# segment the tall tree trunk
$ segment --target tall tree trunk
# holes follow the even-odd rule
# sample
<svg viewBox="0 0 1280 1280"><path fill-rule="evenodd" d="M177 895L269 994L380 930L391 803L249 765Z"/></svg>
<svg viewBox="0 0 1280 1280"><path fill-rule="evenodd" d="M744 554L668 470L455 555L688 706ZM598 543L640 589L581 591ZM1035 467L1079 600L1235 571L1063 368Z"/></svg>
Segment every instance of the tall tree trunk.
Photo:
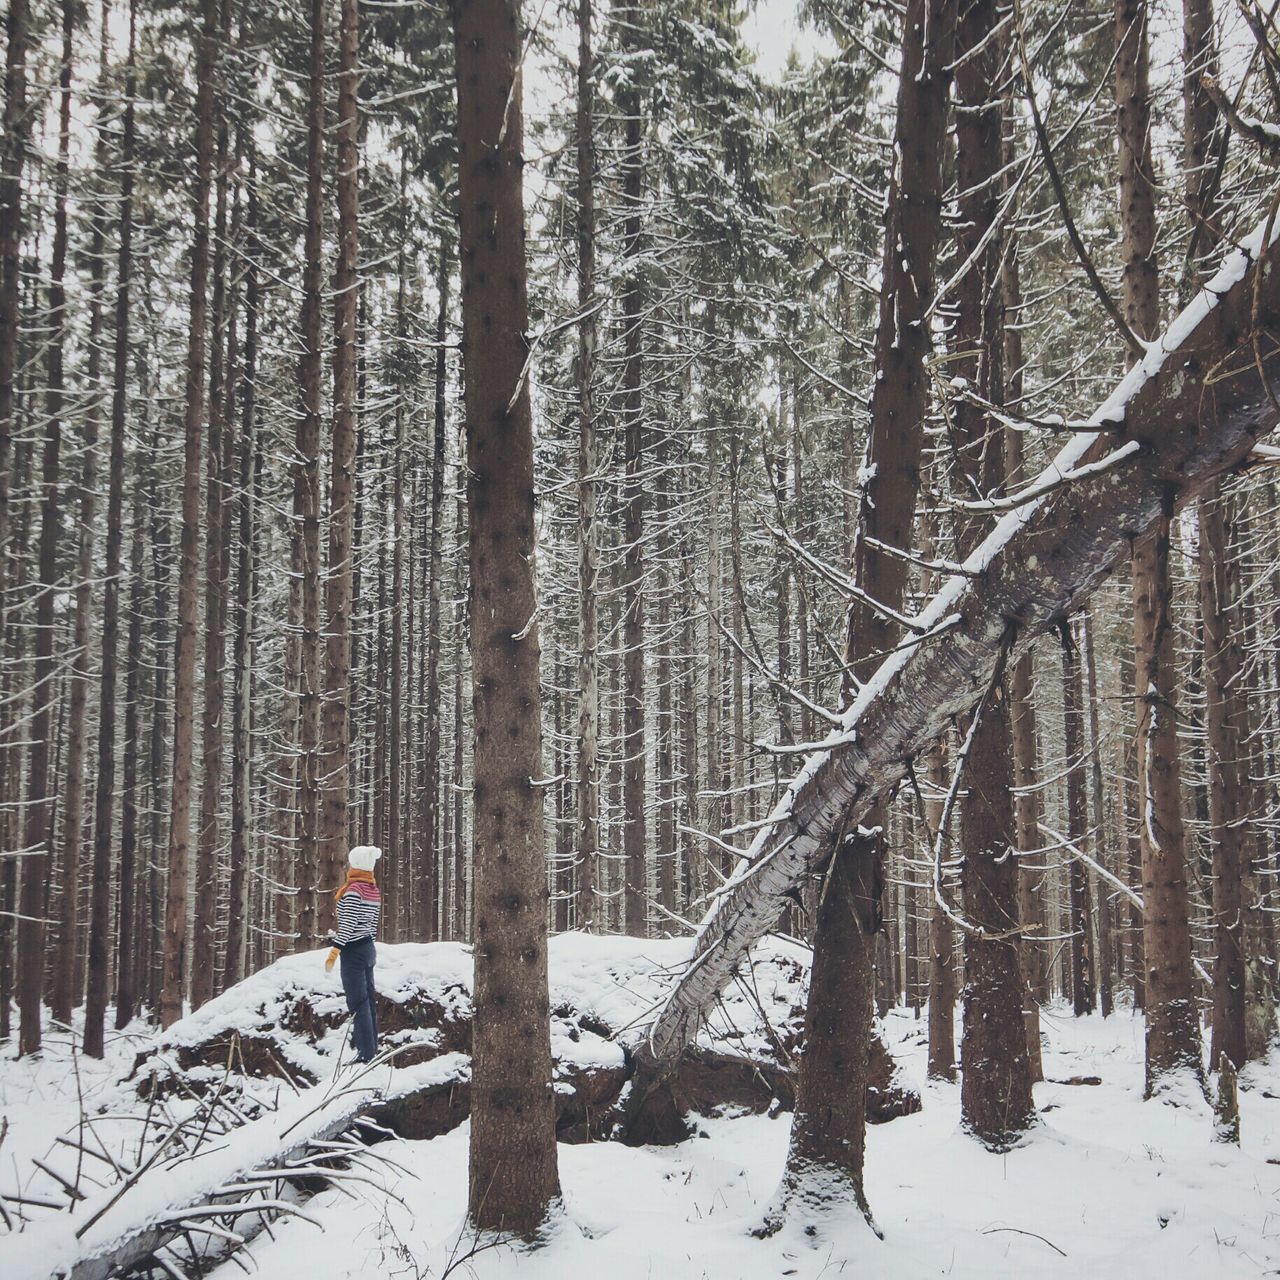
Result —
<svg viewBox="0 0 1280 1280"><path fill-rule="evenodd" d="M219 910L218 864L223 771L225 682L226 578L224 571L224 545L229 543L223 524L230 503L224 480L224 436L230 437L230 416L226 410L225 359L229 329L229 293L227 279L228 184L227 180L228 130L220 84L216 104L215 203L212 275L211 330L206 455L204 582L203 704L201 730L201 784L197 836L190 991L192 1007L197 1009L214 996L218 971L216 945ZM222 0L221 39L227 40L226 0Z"/></svg>
<svg viewBox="0 0 1280 1280"><path fill-rule="evenodd" d="M575 131L577 151L576 224L578 247L577 278L579 315L576 377L579 415L579 439L577 465L578 543L579 702L578 707L576 928L589 931L596 927L597 861L599 850L599 775L598 760L599 680L597 600L598 548L595 475L597 462L594 386L596 342L595 291L595 153L593 131L594 67L592 37L593 0L578 0L578 53Z"/></svg>
<svg viewBox="0 0 1280 1280"><path fill-rule="evenodd" d="M546 928L547 894L542 806L542 753L534 526L534 474L529 386L524 371L528 351L522 167L523 125L519 61L522 34L518 0L458 0L455 11L470 576L470 613L474 695L474 798L475 1011L472 1061L469 1214L475 1227L531 1235L539 1230L559 1193L551 1077Z"/></svg>
<svg viewBox="0 0 1280 1280"><path fill-rule="evenodd" d="M5 597L9 585L8 546L10 518L10 474L17 424L16 380L20 305L21 252L23 229L22 176L32 128L26 98L27 48L30 37L30 14L28 0L10 0L7 9L6 30L5 97L2 134L0 138L0 636L5 635ZM0 724L6 738L9 725L7 721ZM5 798L16 799L16 792Z"/></svg>
<svg viewBox="0 0 1280 1280"><path fill-rule="evenodd" d="M295 928L301 948L314 947L318 942L317 883L320 879L320 718L321 714L320 631L320 473L322 390L322 302L325 10L324 0L310 0L307 171L299 372L302 409L296 427L293 504L293 570L300 575L302 627L298 671L299 684L297 716L299 785L294 880L296 892Z"/></svg>
<svg viewBox="0 0 1280 1280"><path fill-rule="evenodd" d="M964 910L972 926L964 932L961 1122L990 1149L1003 1149L1033 1122L1034 1112L1020 961L1018 859L1009 855L1016 846L1010 714L1005 688L998 685L979 715L964 767L966 795L961 811L962 882ZM985 248L981 244L992 228L1001 196L1003 101L995 88L1004 81L1006 41L999 30L996 0L970 0L961 4L957 32L957 177L960 217L957 235L959 258L976 258L958 287L955 372L991 404L1004 401L1004 334L1000 233L992 234ZM992 414L963 400L954 409L961 483L967 493L996 494L1006 483L1003 432ZM983 516L959 531L964 551L969 552L985 533Z"/></svg>
<svg viewBox="0 0 1280 1280"><path fill-rule="evenodd" d="M138 797L140 725L140 701L145 580L144 573L145 543L142 514L148 494L140 484L131 500L131 526L129 621L126 645L124 749L122 767L119 907L116 930L116 1030L124 1030L135 1016L138 1002L138 975L145 963L145 950L140 922L138 883Z"/></svg>
<svg viewBox="0 0 1280 1280"><path fill-rule="evenodd" d="M1102 865L1107 863L1109 844L1105 818L1101 749L1102 734L1094 640L1094 615L1086 612L1082 615L1080 627L1084 642L1084 655L1090 715L1090 739L1089 746L1093 835L1090 842L1096 860ZM1097 913L1098 953L1097 984L1101 1014L1105 1018L1113 1013L1114 938L1110 897L1107 887L1100 883Z"/></svg>
<svg viewBox="0 0 1280 1280"><path fill-rule="evenodd" d="M1065 625L1062 632L1062 671L1064 694L1065 749L1067 761L1067 837L1077 849L1083 849L1087 839L1088 822L1085 765L1083 684L1078 649L1069 627ZM1093 1012L1095 1005L1095 969L1092 939L1092 912L1087 868L1079 857L1071 856L1069 871L1070 947L1073 1009L1077 1017Z"/></svg>
<svg viewBox="0 0 1280 1280"><path fill-rule="evenodd" d="M643 334L642 229L641 206L643 188L642 107L634 76L627 75L618 96L624 127L622 166L623 254L622 312L623 344L622 399L624 463L623 508L624 568L623 572L624 720L623 802L624 932L635 937L645 937L648 928L647 805L647 763L644 586L645 489L645 433L642 396ZM618 9L623 54L633 54L640 48L640 8L630 1Z"/></svg>
<svg viewBox="0 0 1280 1280"><path fill-rule="evenodd" d="M340 0L337 169L338 249L334 280L334 406L329 495L328 572L326 580L325 677L321 727L322 741L323 797L320 832L320 879L325 888L339 884L346 859L348 835L351 626L355 505L357 326L360 293L357 279L359 199L358 108L359 0ZM332 927L333 895L325 892L319 898L318 920L322 933Z"/></svg>
<svg viewBox="0 0 1280 1280"><path fill-rule="evenodd" d="M435 940L437 915L444 905L446 876L435 869L448 864L441 856L440 774L442 710L440 692L440 633L444 564L443 557L447 371L445 342L449 307L449 271L446 243L442 241L437 279L438 305L436 335L433 442L431 472L431 500L426 650L426 688L425 819L423 837L430 860L430 872L417 880L426 905L418 935L421 941Z"/></svg>
<svg viewBox="0 0 1280 1280"><path fill-rule="evenodd" d="M910 0L903 21L895 148L899 163L890 178L869 443L854 560L854 576L860 591L883 608L855 601L848 610L846 703L902 636L895 618L905 598L907 562L881 549L910 546L929 386L925 363L930 344L923 310L930 304L941 219L942 163L956 16L954 0ZM820 895L796 1107L782 1193L786 1213L812 1215L853 1199L869 1215L863 1183L868 1048L872 1037L874 936L880 928L886 808L880 804L867 820L870 836L845 823L827 851L833 860Z"/></svg>
<svg viewBox="0 0 1280 1280"><path fill-rule="evenodd" d="M109 459L104 598L102 616L97 780L95 790L95 815L88 953L88 976L83 1045L85 1054L101 1058L104 1050L104 1023L109 977L111 878L115 776L116 696L120 580L123 532L124 453L127 415L132 229L132 92L127 110L116 283L111 442ZM131 10L131 48L135 19ZM107 55L103 49L103 80Z"/></svg>
<svg viewBox="0 0 1280 1280"><path fill-rule="evenodd" d="M1209 488L1199 504L1199 590L1203 632L1203 667L1209 816L1208 833L1212 859L1212 910L1215 939L1210 1066L1216 1070L1225 1055L1238 1070L1246 1061L1246 878L1245 823L1248 812L1242 763L1245 748L1240 607L1236 567L1231 560L1233 525L1245 515L1219 481ZM1216 248L1220 237L1217 188L1217 113L1202 84L1203 76L1216 77L1218 64L1212 0L1183 0L1183 154L1186 205L1197 247ZM1195 282L1201 274L1189 263Z"/></svg>
<svg viewBox="0 0 1280 1280"><path fill-rule="evenodd" d="M199 568L199 508L206 367L205 337L208 307L209 241L209 211L213 142L213 71L218 29L218 0L202 0L202 29L198 40L195 139L196 162L193 185L194 222L185 399L183 496L175 668L172 749L173 754L161 1020L165 1028L181 1017L188 979L187 915L191 814L197 607L197 580Z"/></svg>
<svg viewBox="0 0 1280 1280"><path fill-rule="evenodd" d="M1169 563L1169 525L1173 502L1170 494L1164 519L1134 544L1135 671L1138 802L1143 885L1147 1031L1146 1080L1148 1094L1157 1090L1163 1078L1185 1067L1201 1078L1199 1031L1193 996L1176 712L1176 674L1172 612L1173 592ZM1123 267L1123 313L1132 330L1142 339L1154 339L1159 326L1158 270L1155 255L1155 180L1151 143L1147 0L1117 0L1115 12L1115 79L1119 142L1119 177Z"/></svg>
<svg viewBox="0 0 1280 1280"><path fill-rule="evenodd" d="M41 1045L41 985L44 956L44 898L47 893L51 859L53 799L50 784L50 750L55 683L53 655L57 585L57 544L60 521L59 473L64 403L64 346L67 329L65 275L68 240L67 211L73 45L75 10L74 0L63 0L61 62L59 75L58 150L55 177L55 221L48 302L52 331L47 352L46 409L40 485L41 510L35 609L35 631L30 720L31 745L28 766L18 944L19 978L21 996L20 1053L34 1052Z"/></svg>
<svg viewBox="0 0 1280 1280"><path fill-rule="evenodd" d="M930 913L929 943L930 955L928 1008L928 1050L927 1071L929 1078L951 1080L955 1078L955 1041L954 1012L957 993L957 981L954 956L955 947L954 932L950 918L936 902ZM929 831L937 831L943 815L943 797L947 785L943 749L938 745L927 755L927 777L929 785L925 809Z"/></svg>
<svg viewBox="0 0 1280 1280"><path fill-rule="evenodd" d="M1038 731L1033 696L1033 654L1027 654L1011 667L1008 684L1013 767L1015 830L1018 850L1023 854L1041 847L1041 797L1037 782ZM1040 1027L1040 1005L1049 999L1046 954L1034 931L1044 927L1043 890L1045 872L1020 860L1018 870L1019 919L1025 931L1019 950L1029 1069L1033 1083L1043 1079ZM1024 360L1021 327L1021 279L1016 241L1007 247L1002 265L1004 367L1007 401L1019 412L1024 390ZM1021 432L1007 428L1003 440L1009 485L1019 486L1027 480ZM1005 154L1008 161L1014 152L1012 139L1006 136ZM1011 129L1011 112L1005 109L1006 135Z"/></svg>
<svg viewBox="0 0 1280 1280"><path fill-rule="evenodd" d="M239 392L240 420L239 446L237 569L233 653L232 770L229 878L229 910L222 987L227 988L246 976L248 956L248 923L250 919L252 796L253 639L258 499L262 461L256 421L256 390L259 310L260 306L257 174L251 141L247 190L244 363Z"/></svg>

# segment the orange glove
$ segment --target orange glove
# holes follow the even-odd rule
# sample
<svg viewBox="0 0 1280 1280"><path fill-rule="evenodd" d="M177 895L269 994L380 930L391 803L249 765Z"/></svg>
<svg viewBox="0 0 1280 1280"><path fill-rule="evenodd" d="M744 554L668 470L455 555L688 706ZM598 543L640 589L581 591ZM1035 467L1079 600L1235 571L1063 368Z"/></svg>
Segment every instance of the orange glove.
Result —
<svg viewBox="0 0 1280 1280"><path fill-rule="evenodd" d="M326 959L324 968L326 972L331 972L340 954L338 947L332 947Z"/></svg>

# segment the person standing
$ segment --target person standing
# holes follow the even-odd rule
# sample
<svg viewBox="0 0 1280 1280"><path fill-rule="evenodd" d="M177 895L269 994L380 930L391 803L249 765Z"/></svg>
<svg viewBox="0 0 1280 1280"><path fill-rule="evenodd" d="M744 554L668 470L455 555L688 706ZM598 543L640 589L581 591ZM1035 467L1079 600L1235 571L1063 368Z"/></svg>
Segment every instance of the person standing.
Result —
<svg viewBox="0 0 1280 1280"><path fill-rule="evenodd" d="M357 1062L368 1063L374 1058L378 1041L373 973L376 960L375 942L381 910L381 894L374 876L374 868L383 851L376 846L356 846L349 851L346 881L337 892L337 925L325 966L327 973L341 956L341 977L348 1008L353 1016L353 1038Z"/></svg>

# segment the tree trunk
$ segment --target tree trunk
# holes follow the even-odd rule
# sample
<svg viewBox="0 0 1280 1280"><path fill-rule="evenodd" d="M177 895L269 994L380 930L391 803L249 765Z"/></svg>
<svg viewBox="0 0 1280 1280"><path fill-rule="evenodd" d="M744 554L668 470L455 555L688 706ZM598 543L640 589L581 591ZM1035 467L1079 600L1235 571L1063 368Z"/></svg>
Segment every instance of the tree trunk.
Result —
<svg viewBox="0 0 1280 1280"><path fill-rule="evenodd" d="M1005 688L999 685L981 710L963 769L967 795L961 809L962 884L965 915L977 927L964 930L965 965L962 1038L962 1123L990 1149L1004 1149L1033 1122L1034 1111L1020 963L1017 859L1009 855L1016 847L1010 714ZM1004 402L1004 333L1000 233L992 234L984 249L981 241L992 229L1001 195L1003 100L994 92L1004 75L1006 43L999 30L996 0L969 0L961 5L957 27L957 182L960 190L957 247L960 260L975 259L958 286L954 371L991 404ZM1003 433L994 415L963 399L954 408L958 460L964 493L1000 493L1006 482ZM981 526L973 519L961 521L960 540L966 553L981 539Z"/></svg>
<svg viewBox="0 0 1280 1280"><path fill-rule="evenodd" d="M932 301L934 268L941 221L941 169L955 28L955 0L910 0L904 19L895 148L900 161L890 183L867 464L854 557L854 579L870 604L853 601L847 621L845 702L854 702L860 686L902 638L896 618L905 598L907 563L880 548L909 547L915 510L929 381L924 362L931 348L923 310ZM800 1061L796 1108L782 1191L785 1212L812 1215L852 1199L870 1216L863 1185L868 1048L872 1034L874 937L881 927L886 807L882 803L869 810L866 826L876 834L863 836L852 816L837 829L826 854L834 859L819 899L806 1020L806 1050Z"/></svg>
<svg viewBox="0 0 1280 1280"><path fill-rule="evenodd" d="M433 941L436 937L437 910L443 907L445 876L437 874L435 867L447 865L440 856L440 777L441 739L440 672L440 627L444 566L443 557L447 371L445 343L449 303L449 275L446 247L442 242L437 282L439 301L437 319L433 445L431 475L431 500L426 650L426 692L425 817L423 839L429 858L429 871L417 879L424 905L420 913L419 941Z"/></svg>
<svg viewBox="0 0 1280 1280"><path fill-rule="evenodd" d="M323 790L319 844L319 878L324 889L340 884L346 860L348 838L351 630L355 499L357 322L360 294L357 276L359 203L358 92L359 19L358 0L340 0L337 149L338 249L334 280L334 406L329 495L328 572L325 583L325 682L321 719ZM317 915L320 933L327 933L333 925L334 903L331 891L319 894Z"/></svg>
<svg viewBox="0 0 1280 1280"><path fill-rule="evenodd" d="M233 652L232 793L229 881L229 911L222 985L224 989L241 980L247 972L250 907L252 806L253 640L257 547L257 504L261 484L262 450L257 438L256 389L260 292L258 266L261 249L257 234L258 202L256 168L251 150L247 191L244 366L240 390L240 409L237 574Z"/></svg>
<svg viewBox="0 0 1280 1280"><path fill-rule="evenodd" d="M929 935L930 958L928 1008L928 1078L954 1080L956 1071L954 1013L957 991L954 932L950 918L936 901L931 908ZM926 759L929 790L926 796L925 816L928 822L928 830L936 832L940 825L947 782L942 745L938 744L928 752Z"/></svg>
<svg viewBox="0 0 1280 1280"><path fill-rule="evenodd" d="M1008 684L1012 743L1015 830L1018 850L1023 854L1041 847L1041 799L1037 782L1038 732L1033 695L1034 655L1029 653L1011 667ZM1018 871L1018 913L1024 932L1019 950L1029 1069L1033 1083L1043 1079L1040 1027L1040 1007L1049 998L1046 953L1035 932L1044 926L1043 884L1046 872L1020 859ZM1019 411L1024 391L1024 360L1021 327L1022 296L1017 242L1007 246L1002 266L1004 367L1007 402ZM1018 487L1027 481L1021 431L1007 428L1003 434L1008 483ZM1005 136L1006 163L1014 154L1013 140ZM1010 110L1004 111L1006 136L1012 123Z"/></svg>
<svg viewBox="0 0 1280 1280"><path fill-rule="evenodd" d="M58 563L57 544L61 514L59 504L59 473L64 403L64 344L67 331L65 277L68 238L67 217L72 69L75 8L72 0L63 0L61 59L59 76L58 153L55 176L55 219L48 306L52 328L47 355L46 408L40 487L41 511L35 608L35 632L30 719L31 744L27 780L28 797L24 817L22 884L18 937L19 981L21 996L20 1054L33 1052L40 1047L41 985L44 956L44 898L48 890L52 837L50 771L50 750L55 682L53 656ZM57 1012L66 1019L70 1009Z"/></svg>
<svg viewBox="0 0 1280 1280"><path fill-rule="evenodd" d="M459 175L470 571L470 615L474 694L474 844L475 957L469 1212L474 1227L531 1236L540 1229L558 1195L547 976L545 848L543 826L538 624L535 573L533 446L529 386L524 370L528 352L522 168L521 24L518 0L460 0L454 9L458 104Z"/></svg>
<svg viewBox="0 0 1280 1280"><path fill-rule="evenodd" d="M645 484L645 433L642 397L643 334L642 329L643 295L641 252L643 171L641 101L633 76L627 75L618 94L624 129L622 165L623 257L622 306L623 347L622 402L624 448L623 523L624 554L622 639L624 648L623 739L623 800L624 932L634 937L645 937L648 928L647 805L647 763L644 586ZM633 54L641 47L637 25L642 11L632 2L618 8L623 54Z"/></svg>
<svg viewBox="0 0 1280 1280"><path fill-rule="evenodd" d="M216 944L219 909L218 862L223 771L223 737L225 690L226 577L224 573L224 513L230 505L224 482L224 435L231 436L225 402L225 358L229 325L229 292L227 286L227 170L228 132L220 84L215 109L218 118L215 158L215 196L208 415L206 437L206 485L205 496L203 702L201 733L201 784L196 858L190 991L192 1008L198 1008L214 996L218 972Z"/></svg>
<svg viewBox="0 0 1280 1280"><path fill-rule="evenodd" d="M1066 782L1067 800L1068 838L1077 849L1083 849L1087 839L1088 822L1085 768L1083 683L1078 648L1068 626L1062 630L1062 671L1064 695L1065 750L1068 770ZM1095 970L1092 940L1092 912L1087 868L1080 858L1072 856L1069 865L1070 941L1073 1010L1077 1017L1093 1012L1095 1005Z"/></svg>
<svg viewBox="0 0 1280 1280"><path fill-rule="evenodd" d="M974 709L1004 655L1012 663L1060 619L1078 609L1126 551L1133 535L1147 530L1179 503L1195 497L1213 476L1234 469L1279 417L1263 383L1269 367L1280 372L1280 349L1267 331L1280 309L1280 247L1267 247L1261 276L1256 261L1263 236L1259 227L1166 337L1169 350L1159 345L1096 413L1093 422L1113 429L1075 435L1018 506L1018 518L1000 521L970 558L976 576L952 576L919 616L923 638L888 657L822 749L808 760L754 841L747 865L703 920L688 967L658 1012L638 1056L639 1077L629 1095L628 1114L634 1114L704 1022L718 994L791 899L794 889L828 853L838 831L863 819L959 715ZM1257 360L1235 362L1208 382L1205 372L1256 341ZM1119 428L1128 451L1115 458Z"/></svg>
<svg viewBox="0 0 1280 1280"><path fill-rule="evenodd" d="M188 983L187 923L189 847L190 843L197 606L197 580L199 564L199 506L206 365L205 343L209 262L209 209L213 140L213 68L218 30L217 0L202 0L202 29L198 43L195 142L196 160L193 191L194 225L191 266L190 316L187 355L182 520L175 665L168 877L166 901L161 1022L166 1028L181 1016Z"/></svg>
<svg viewBox="0 0 1280 1280"><path fill-rule="evenodd" d="M593 91L592 0L578 0L578 49L576 113L577 175L578 304L580 313L576 375L579 415L579 443L577 463L578 528L579 690L578 721L576 927L587 932L596 927L597 861L599 850L599 775L598 760L599 678L597 605L598 543L595 478L597 459L594 387L597 324L593 306L595 290L595 154L593 132Z"/></svg>
<svg viewBox="0 0 1280 1280"><path fill-rule="evenodd" d="M1109 843L1104 810L1104 791L1101 758L1102 735L1094 643L1094 619L1092 613L1085 613L1081 619L1091 727L1089 745L1093 834L1090 843L1096 860L1103 865L1107 863ZM1097 915L1098 949L1098 993L1102 1017L1109 1017L1113 1011L1114 939L1109 889L1100 882Z"/></svg>
<svg viewBox="0 0 1280 1280"><path fill-rule="evenodd" d="M1185 1067L1201 1078L1199 1031L1193 996L1176 715L1176 678L1169 557L1169 523L1174 505L1172 491L1163 503L1164 514L1151 531L1135 541L1133 556L1137 769L1144 908L1144 961L1146 973L1147 1052L1146 1077L1148 1095L1157 1090L1163 1078ZM1115 75L1119 144L1123 271L1123 309L1129 325L1140 338L1154 338L1159 320L1158 276L1155 255L1155 177L1150 144L1151 113L1148 67L1148 12L1146 0L1117 0L1115 15L1116 68Z"/></svg>
<svg viewBox="0 0 1280 1280"><path fill-rule="evenodd" d="M307 172L299 372L302 407L296 427L293 504L294 570L300 574L302 621L297 719L299 784L294 883L296 887L295 927L300 948L307 949L318 945L317 884L321 879L320 852L320 784L321 648L320 473L322 390L322 301L325 11L324 0L310 0Z"/></svg>

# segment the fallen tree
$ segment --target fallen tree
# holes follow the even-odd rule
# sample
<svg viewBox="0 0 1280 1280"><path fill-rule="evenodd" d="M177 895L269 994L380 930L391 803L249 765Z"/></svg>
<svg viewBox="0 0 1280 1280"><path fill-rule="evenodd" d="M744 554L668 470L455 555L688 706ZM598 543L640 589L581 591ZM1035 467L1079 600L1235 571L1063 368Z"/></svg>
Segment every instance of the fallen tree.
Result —
<svg viewBox="0 0 1280 1280"><path fill-rule="evenodd" d="M799 884L825 862L842 833L855 831L879 799L891 793L957 717L978 707L1005 663L1015 662L1039 636L1078 609L1117 563L1128 558L1132 541L1165 513L1193 499L1213 478L1231 473L1280 419L1280 406L1268 380L1280 376L1278 251L1269 218L1225 263L1088 421L1063 425L1072 437L1042 475L1021 493L975 505L1001 515L990 534L952 574L913 624L913 635L861 687L836 729L812 751L700 926L690 963L657 1013L638 1052L639 1066L622 1120L630 1131L691 1043L752 946L773 927Z"/></svg>

